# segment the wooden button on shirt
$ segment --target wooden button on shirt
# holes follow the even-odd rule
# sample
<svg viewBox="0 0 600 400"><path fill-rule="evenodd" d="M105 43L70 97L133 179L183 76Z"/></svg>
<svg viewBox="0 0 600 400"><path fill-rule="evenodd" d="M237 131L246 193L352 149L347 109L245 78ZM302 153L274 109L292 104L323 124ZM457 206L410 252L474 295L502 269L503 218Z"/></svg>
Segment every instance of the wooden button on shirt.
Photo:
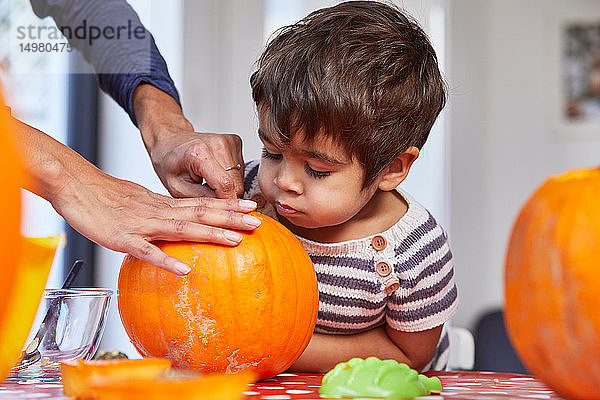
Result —
<svg viewBox="0 0 600 400"><path fill-rule="evenodd" d="M386 277L386 276L390 275L390 274L392 270L389 264L385 262L379 262L376 266L377 273L382 277Z"/></svg>
<svg viewBox="0 0 600 400"><path fill-rule="evenodd" d="M396 291L400 286L399 282L397 281L393 281L395 282L391 282L386 286L385 290L387 294L390 294Z"/></svg>
<svg viewBox="0 0 600 400"><path fill-rule="evenodd" d="M373 238L371 242L372 247L377 251L381 251L385 249L387 245L386 239L382 236L378 235L374 237Z"/></svg>

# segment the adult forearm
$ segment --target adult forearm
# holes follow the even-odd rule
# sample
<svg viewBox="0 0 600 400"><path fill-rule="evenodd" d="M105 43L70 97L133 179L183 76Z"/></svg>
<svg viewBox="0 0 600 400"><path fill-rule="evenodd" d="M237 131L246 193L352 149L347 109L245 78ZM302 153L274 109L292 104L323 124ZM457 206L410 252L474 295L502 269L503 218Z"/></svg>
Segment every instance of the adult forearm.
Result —
<svg viewBox="0 0 600 400"><path fill-rule="evenodd" d="M307 348L302 355L291 367L289 371L298 372L325 373L340 362L346 361L354 357L365 358L371 356L375 356L381 359L391 359L411 365L411 361L401 349L395 345L386 332L384 327L379 327L360 334L352 335L334 335L314 334Z"/></svg>
<svg viewBox="0 0 600 400"><path fill-rule="evenodd" d="M86 176L86 170L95 168L76 152L42 132L18 120L14 120L17 136L17 142L21 145L26 170L30 178L24 188L54 203L59 195L65 196L75 180L82 176Z"/></svg>
<svg viewBox="0 0 600 400"><path fill-rule="evenodd" d="M176 134L181 131L193 131L193 127L190 122L186 119L179 104L170 95L150 84L140 84L133 93L133 109L139 126L143 141L150 155L152 149L158 140L166 136Z"/></svg>

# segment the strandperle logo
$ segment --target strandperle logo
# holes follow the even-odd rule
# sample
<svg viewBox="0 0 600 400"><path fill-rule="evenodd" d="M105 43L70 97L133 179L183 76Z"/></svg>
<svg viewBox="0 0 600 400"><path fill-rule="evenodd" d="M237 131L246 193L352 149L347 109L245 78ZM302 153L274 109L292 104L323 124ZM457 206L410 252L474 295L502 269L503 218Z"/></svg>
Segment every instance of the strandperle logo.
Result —
<svg viewBox="0 0 600 400"><path fill-rule="evenodd" d="M133 39L142 40L148 39L149 35L143 26L135 24L129 19L126 25L108 26L102 27L88 24L87 20L84 19L82 23L74 27L70 26L47 26L30 24L26 26L21 25L16 27L16 39L22 41L38 41L73 39L85 40L90 47L96 40L131 40Z"/></svg>
<svg viewBox="0 0 600 400"><path fill-rule="evenodd" d="M152 36L135 15L111 15L93 14L82 16L70 16L57 20L51 17L41 18L34 13L29 0L0 0L0 2L8 1L9 7L0 7L0 37L10 37L9 47L0 47L0 61L12 73L77 73L125 74L138 73L147 74L151 69ZM79 60L78 52L94 66ZM115 62L113 56L118 53L122 62ZM102 0L93 3L101 4Z"/></svg>

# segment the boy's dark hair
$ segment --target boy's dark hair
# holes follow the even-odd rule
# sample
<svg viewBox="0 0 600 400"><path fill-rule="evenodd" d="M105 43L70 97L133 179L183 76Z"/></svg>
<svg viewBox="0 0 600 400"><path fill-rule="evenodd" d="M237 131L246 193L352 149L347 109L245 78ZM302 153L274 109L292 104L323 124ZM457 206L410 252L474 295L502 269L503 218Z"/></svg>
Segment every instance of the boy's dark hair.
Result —
<svg viewBox="0 0 600 400"><path fill-rule="evenodd" d="M280 146L287 143L298 129L304 129L305 140L312 141L320 132L338 142L365 167L366 173L363 187L367 187L397 156L411 146L422 148L434 123L446 100L445 85L439 70L435 53L425 33L415 22L393 6L374 1L349 1L327 8L317 10L295 24L281 28L267 46L257 63L259 68L250 78L253 98L259 110L267 112L267 122L272 129L265 133L273 144Z"/></svg>

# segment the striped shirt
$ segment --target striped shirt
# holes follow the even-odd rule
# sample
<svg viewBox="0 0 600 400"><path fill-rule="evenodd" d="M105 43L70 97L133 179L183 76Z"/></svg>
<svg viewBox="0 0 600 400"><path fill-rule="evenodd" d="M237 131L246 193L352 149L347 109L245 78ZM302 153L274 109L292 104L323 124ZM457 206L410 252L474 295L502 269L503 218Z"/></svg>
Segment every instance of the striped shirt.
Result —
<svg viewBox="0 0 600 400"><path fill-rule="evenodd" d="M446 234L427 210L404 191L398 189L399 194L408 202L408 211L397 223L383 232L360 239L334 243L321 243L298 237L312 259L316 273L319 291L319 311L315 332L329 334L354 334L364 332L386 324L399 331L412 332L427 330L444 324L455 314L458 305L457 290L454 281L453 257L449 247ZM244 198L251 199L261 195L257 178L259 160L254 160L246 164ZM445 369L449 354L448 332L444 329L433 358L425 369ZM273 205L260 201L258 211L277 219Z"/></svg>

